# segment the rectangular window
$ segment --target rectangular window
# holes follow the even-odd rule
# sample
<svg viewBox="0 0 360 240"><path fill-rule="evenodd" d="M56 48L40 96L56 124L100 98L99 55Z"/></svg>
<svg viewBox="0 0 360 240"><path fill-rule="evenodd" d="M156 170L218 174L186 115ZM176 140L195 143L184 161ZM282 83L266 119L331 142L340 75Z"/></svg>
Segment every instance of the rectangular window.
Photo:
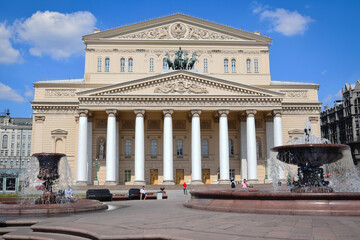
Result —
<svg viewBox="0 0 360 240"><path fill-rule="evenodd" d="M247 73L250 73L251 71L251 60L249 59L246 60L246 65Z"/></svg>
<svg viewBox="0 0 360 240"><path fill-rule="evenodd" d="M123 58L121 58L120 65L120 70L121 72L125 72L125 59Z"/></svg>
<svg viewBox="0 0 360 240"><path fill-rule="evenodd" d="M105 72L109 72L110 70L110 60L111 59L107 58L105 60Z"/></svg>
<svg viewBox="0 0 360 240"><path fill-rule="evenodd" d="M227 73L228 71L228 59L225 59L224 62L224 72Z"/></svg>
<svg viewBox="0 0 360 240"><path fill-rule="evenodd" d="M229 174L230 180L231 178L235 179L235 169L229 169Z"/></svg>
<svg viewBox="0 0 360 240"><path fill-rule="evenodd" d="M131 180L131 170L125 170L124 175L124 182L130 182Z"/></svg>
<svg viewBox="0 0 360 240"><path fill-rule="evenodd" d="M154 72L154 59L152 58L150 58L149 63L149 70L150 72Z"/></svg>
<svg viewBox="0 0 360 240"><path fill-rule="evenodd" d="M126 140L125 145L125 156L131 156L131 145L132 141L130 140Z"/></svg>
<svg viewBox="0 0 360 240"><path fill-rule="evenodd" d="M206 57L204 60L204 72L207 73L208 71L208 60Z"/></svg>
<svg viewBox="0 0 360 240"><path fill-rule="evenodd" d="M257 73L259 72L259 68L258 61L256 58L254 61L254 72Z"/></svg>
<svg viewBox="0 0 360 240"><path fill-rule="evenodd" d="M177 156L183 156L183 140L177 140Z"/></svg>
<svg viewBox="0 0 360 240"><path fill-rule="evenodd" d="M133 70L133 60L131 57L128 61L128 72L132 72Z"/></svg>
<svg viewBox="0 0 360 240"><path fill-rule="evenodd" d="M97 72L101 72L102 71L101 67L102 69L102 58L100 57L98 57L97 62Z"/></svg>
<svg viewBox="0 0 360 240"><path fill-rule="evenodd" d="M155 139L151 140L151 156L156 157L157 155L157 140L153 140Z"/></svg>
<svg viewBox="0 0 360 240"><path fill-rule="evenodd" d="M208 156L209 154L209 150L208 141L207 139L203 139L202 142L202 155L204 156Z"/></svg>
<svg viewBox="0 0 360 240"><path fill-rule="evenodd" d="M27 156L30 156L30 150L28 150L28 152Z"/></svg>
<svg viewBox="0 0 360 240"><path fill-rule="evenodd" d="M231 60L231 66L233 74L234 73L236 72L236 60L234 59Z"/></svg>

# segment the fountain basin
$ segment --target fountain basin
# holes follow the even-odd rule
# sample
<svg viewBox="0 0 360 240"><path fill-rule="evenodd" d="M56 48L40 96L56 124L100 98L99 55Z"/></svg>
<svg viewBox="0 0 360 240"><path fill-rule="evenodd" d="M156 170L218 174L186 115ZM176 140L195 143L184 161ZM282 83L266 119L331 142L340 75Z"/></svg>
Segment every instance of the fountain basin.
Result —
<svg viewBox="0 0 360 240"><path fill-rule="evenodd" d="M351 148L347 145L337 144L297 144L293 145L285 145L271 148L271 150L278 153L277 159L288 164L297 165L301 167L308 165L312 167L319 167L325 164L329 164L337 161L343 157L343 151Z"/></svg>
<svg viewBox="0 0 360 240"><path fill-rule="evenodd" d="M5 198L0 200L0 215L31 215L35 216L42 215L48 215L64 213L77 213L90 211L105 210L109 206L96 200L80 199L73 203L57 204L30 204L35 200L12 198ZM19 200L23 202L22 204L18 204Z"/></svg>
<svg viewBox="0 0 360 240"><path fill-rule="evenodd" d="M334 216L360 216L360 193L306 193L276 192L269 192L251 189L249 190L237 189L239 190L201 190L191 191L192 199L183 206L195 209L205 210L227 212L249 213L264 214L293 215L311 215Z"/></svg>

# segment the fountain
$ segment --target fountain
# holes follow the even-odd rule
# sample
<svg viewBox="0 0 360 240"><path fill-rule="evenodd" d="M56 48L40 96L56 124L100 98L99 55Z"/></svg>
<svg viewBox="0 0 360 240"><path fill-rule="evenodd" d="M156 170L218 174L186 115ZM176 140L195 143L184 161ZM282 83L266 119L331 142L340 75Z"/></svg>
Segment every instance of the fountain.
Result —
<svg viewBox="0 0 360 240"><path fill-rule="evenodd" d="M68 165L65 154L53 153L37 153L32 155L33 157L30 167L26 170L26 175L23 180L23 185L22 189L24 197L18 198L2 198L0 201L0 215L46 215L64 213L72 213L107 209L108 206L96 200L80 199L72 201L64 201L64 195L54 193L54 187L61 192L66 186L71 184L72 181L70 168ZM37 179L43 181L43 193L38 198L26 197L29 195L33 195L33 186L31 186Z"/></svg>
<svg viewBox="0 0 360 240"><path fill-rule="evenodd" d="M297 139L291 140L289 145L275 147L271 149L272 160L272 166L276 166L271 172L274 190L238 189L240 190L215 190L191 191L192 199L184 205L186 207L205 210L268 214L311 215L343 215L350 216L360 215L360 179L351 159L350 147L346 145L336 144L332 144L326 139L317 138L311 134L310 122L307 120L304 136ZM297 180L293 182L293 187L286 190L277 186L278 181L282 178L280 173L286 171L291 172L291 166L297 166ZM324 177L324 165L331 174L331 178L327 181ZM352 162L352 167L347 169L342 167L341 162ZM287 169L283 166L287 164Z"/></svg>

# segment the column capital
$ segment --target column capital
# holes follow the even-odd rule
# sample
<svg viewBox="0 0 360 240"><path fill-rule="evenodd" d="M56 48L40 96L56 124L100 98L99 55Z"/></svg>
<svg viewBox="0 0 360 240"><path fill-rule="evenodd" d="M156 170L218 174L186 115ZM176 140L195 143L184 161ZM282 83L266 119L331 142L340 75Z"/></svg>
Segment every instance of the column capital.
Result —
<svg viewBox="0 0 360 240"><path fill-rule="evenodd" d="M113 109L106 109L106 114L107 112L108 117L115 117L117 112L117 110Z"/></svg>
<svg viewBox="0 0 360 240"><path fill-rule="evenodd" d="M87 117L88 116L89 110L87 109L78 109L77 112L78 110L79 117Z"/></svg>
<svg viewBox="0 0 360 240"><path fill-rule="evenodd" d="M173 113L173 109L164 109L163 112L164 117L171 117L171 116Z"/></svg>
<svg viewBox="0 0 360 240"><path fill-rule="evenodd" d="M282 115L282 109L274 109L273 112L273 116L276 117L281 117Z"/></svg>
<svg viewBox="0 0 360 240"><path fill-rule="evenodd" d="M249 109L245 111L248 118L249 117L255 117L255 115L257 112L257 110L253 109Z"/></svg>
<svg viewBox="0 0 360 240"><path fill-rule="evenodd" d="M202 111L199 109L194 109L190 111L192 117L199 117Z"/></svg>
<svg viewBox="0 0 360 240"><path fill-rule="evenodd" d="M144 117L145 113L145 110L143 109L135 109L134 112L137 118L138 117Z"/></svg>
<svg viewBox="0 0 360 240"><path fill-rule="evenodd" d="M265 121L268 122L272 122L273 120L273 115L270 113L269 113L265 115Z"/></svg>
<svg viewBox="0 0 360 240"><path fill-rule="evenodd" d="M225 117L229 114L229 110L227 109L220 109L222 110L218 110L219 117Z"/></svg>

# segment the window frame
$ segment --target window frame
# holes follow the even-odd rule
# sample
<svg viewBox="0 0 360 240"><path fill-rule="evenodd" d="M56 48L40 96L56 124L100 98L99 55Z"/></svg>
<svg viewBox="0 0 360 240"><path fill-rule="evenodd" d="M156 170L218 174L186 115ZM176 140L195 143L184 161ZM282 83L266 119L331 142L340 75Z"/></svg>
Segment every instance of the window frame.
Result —
<svg viewBox="0 0 360 240"><path fill-rule="evenodd" d="M133 72L133 60L134 62L133 58L129 58L128 61L128 72Z"/></svg>
<svg viewBox="0 0 360 240"><path fill-rule="evenodd" d="M131 170L124 170L124 182L126 183L127 182L131 182Z"/></svg>
<svg viewBox="0 0 360 240"><path fill-rule="evenodd" d="M126 139L125 142L125 154L124 152L125 157L130 157L132 154L132 140L130 139Z"/></svg>
<svg viewBox="0 0 360 240"><path fill-rule="evenodd" d="M163 58L163 68L161 69L166 70L168 69L168 66L166 58Z"/></svg>
<svg viewBox="0 0 360 240"><path fill-rule="evenodd" d="M206 58L204 58L203 63L203 70L206 74L208 71L208 59Z"/></svg>
<svg viewBox="0 0 360 240"><path fill-rule="evenodd" d="M247 58L249 59L246 59L246 71L247 73L251 73L251 59Z"/></svg>
<svg viewBox="0 0 360 240"><path fill-rule="evenodd" d="M201 148L203 157L208 157L209 155L209 140L207 139L202 139L201 144Z"/></svg>
<svg viewBox="0 0 360 240"><path fill-rule="evenodd" d="M184 155L183 152L184 154L183 149L183 140L181 139L177 139L176 144L176 153L178 157L182 157Z"/></svg>
<svg viewBox="0 0 360 240"><path fill-rule="evenodd" d="M259 73L259 63L257 58L255 58L254 61L254 71L255 73Z"/></svg>
<svg viewBox="0 0 360 240"><path fill-rule="evenodd" d="M105 58L105 72L110 72L110 58L106 57L108 58Z"/></svg>
<svg viewBox="0 0 360 240"><path fill-rule="evenodd" d="M154 58L152 57L150 58L149 59L149 72L154 72Z"/></svg>
<svg viewBox="0 0 360 240"><path fill-rule="evenodd" d="M156 139L151 139L150 146L151 157L157 157L158 151L158 144Z"/></svg>
<svg viewBox="0 0 360 240"><path fill-rule="evenodd" d="M102 72L102 57L98 57L97 60L97 72Z"/></svg>
<svg viewBox="0 0 360 240"><path fill-rule="evenodd" d="M231 67L232 73L236 73L236 59L232 59L231 62Z"/></svg>
<svg viewBox="0 0 360 240"><path fill-rule="evenodd" d="M125 58L121 58L120 61L120 72L125 72Z"/></svg>
<svg viewBox="0 0 360 240"><path fill-rule="evenodd" d="M224 59L224 72L227 73L229 72L229 61L226 57L226 59Z"/></svg>

